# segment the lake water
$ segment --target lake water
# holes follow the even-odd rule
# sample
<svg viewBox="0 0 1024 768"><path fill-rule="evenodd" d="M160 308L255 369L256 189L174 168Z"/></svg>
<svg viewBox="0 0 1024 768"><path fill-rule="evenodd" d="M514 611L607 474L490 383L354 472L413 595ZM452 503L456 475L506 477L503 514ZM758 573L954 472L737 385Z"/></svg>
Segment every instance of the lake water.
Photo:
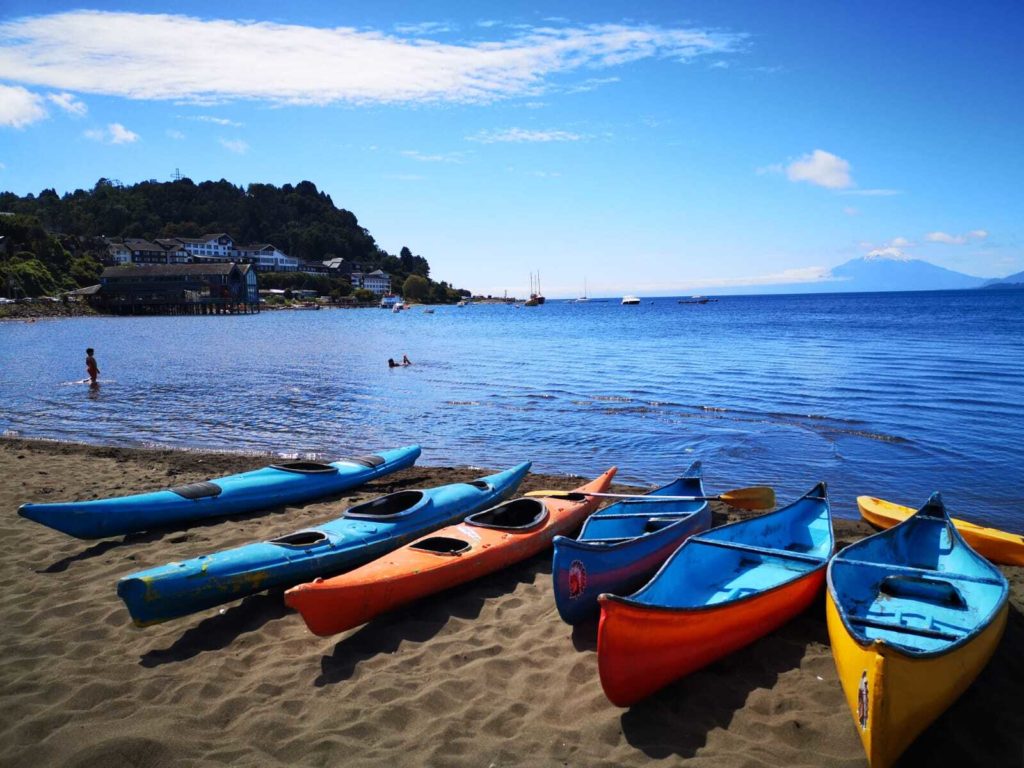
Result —
<svg viewBox="0 0 1024 768"><path fill-rule="evenodd" d="M784 502L824 478L838 514L855 516L857 494L872 494L915 506L937 489L962 516L1024 530L1024 291L958 292L731 297L705 305L682 305L674 299L644 300L640 306L620 306L618 300L583 304L552 302L536 309L490 304L393 313L379 310L282 311L235 317L87 318L0 324L0 430L21 435L110 444L256 450L337 456L416 442L423 444L423 464L470 464L493 469L531 458L537 471L590 475L617 463L622 481L660 485L700 458L710 491L770 482ZM85 347L96 347L102 386L95 392L83 385ZM407 353L415 365L389 371L386 360Z"/></svg>

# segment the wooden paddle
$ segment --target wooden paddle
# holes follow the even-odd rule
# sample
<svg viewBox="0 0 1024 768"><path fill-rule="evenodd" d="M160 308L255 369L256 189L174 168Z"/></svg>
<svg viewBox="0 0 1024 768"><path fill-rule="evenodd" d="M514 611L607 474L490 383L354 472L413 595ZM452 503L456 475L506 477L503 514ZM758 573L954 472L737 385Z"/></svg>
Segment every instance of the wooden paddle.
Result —
<svg viewBox="0 0 1024 768"><path fill-rule="evenodd" d="M590 493L556 490L539 490L527 492L524 496L533 497L567 498L580 494L592 497L637 500L652 502L659 501L721 501L735 508L747 510L767 510L775 507L775 492L770 486L755 486L746 488L735 489L711 496L682 496L604 493Z"/></svg>

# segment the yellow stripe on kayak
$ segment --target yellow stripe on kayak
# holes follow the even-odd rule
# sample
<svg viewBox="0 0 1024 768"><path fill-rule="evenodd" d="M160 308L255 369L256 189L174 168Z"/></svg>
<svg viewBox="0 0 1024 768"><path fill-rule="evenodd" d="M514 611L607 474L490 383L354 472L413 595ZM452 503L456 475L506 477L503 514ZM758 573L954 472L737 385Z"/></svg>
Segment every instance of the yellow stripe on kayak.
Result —
<svg viewBox="0 0 1024 768"><path fill-rule="evenodd" d="M953 518L952 522L969 545L980 554L995 563L1007 565L1024 566L1024 536L992 528L980 526L966 521ZM887 529L901 522L914 513L914 509L870 496L859 496L857 500L860 513L865 520L878 528Z"/></svg>
<svg viewBox="0 0 1024 768"><path fill-rule="evenodd" d="M1006 603L981 633L963 645L937 656L911 657L880 641L864 645L853 637L841 619L831 593L826 594L827 623L833 655L842 687L871 768L886 768L892 765L913 741L967 689L991 657L1004 631L1008 613Z"/></svg>

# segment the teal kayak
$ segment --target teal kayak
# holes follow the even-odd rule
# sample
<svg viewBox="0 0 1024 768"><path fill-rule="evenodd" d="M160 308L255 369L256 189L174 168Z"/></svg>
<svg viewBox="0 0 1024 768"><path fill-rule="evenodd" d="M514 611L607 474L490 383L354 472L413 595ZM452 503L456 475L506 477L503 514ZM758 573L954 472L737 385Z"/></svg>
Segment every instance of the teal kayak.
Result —
<svg viewBox="0 0 1024 768"><path fill-rule="evenodd" d="M457 483L424 490L400 491L351 507L338 519L285 536L146 570L121 578L116 591L126 605L136 625L146 626L172 619L274 587L290 586L359 566L432 531L497 504L513 494L530 468L529 461L509 469L468 483Z"/></svg>
<svg viewBox="0 0 1024 768"><path fill-rule="evenodd" d="M23 504L18 511L19 515L78 538L89 539L109 537L211 517L251 512L283 505L302 503L343 492L372 480L412 466L420 455L420 446L409 446L357 458L340 460L329 464L306 461L286 462L243 473L142 494L77 502L33 504Z"/></svg>

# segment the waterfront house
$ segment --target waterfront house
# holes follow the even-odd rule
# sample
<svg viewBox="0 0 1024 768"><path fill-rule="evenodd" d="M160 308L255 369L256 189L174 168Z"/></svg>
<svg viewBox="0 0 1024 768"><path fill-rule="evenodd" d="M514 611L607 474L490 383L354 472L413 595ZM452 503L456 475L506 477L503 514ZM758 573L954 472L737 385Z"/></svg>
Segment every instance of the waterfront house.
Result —
<svg viewBox="0 0 1024 768"><path fill-rule="evenodd" d="M245 313L258 311L258 282L257 271L247 264L228 263L169 264L108 267L101 273L99 301L103 308L109 311L130 314L202 314Z"/></svg>
<svg viewBox="0 0 1024 768"><path fill-rule="evenodd" d="M351 280L353 288L364 288L373 292L379 295L383 295L391 293L391 280L388 274L379 269L369 273L357 272L352 272L351 276Z"/></svg>
<svg viewBox="0 0 1024 768"><path fill-rule="evenodd" d="M232 259L236 261L246 261L255 265L260 271L279 272L291 272L299 269L299 260L284 253L271 244L263 243L236 246L232 253Z"/></svg>

